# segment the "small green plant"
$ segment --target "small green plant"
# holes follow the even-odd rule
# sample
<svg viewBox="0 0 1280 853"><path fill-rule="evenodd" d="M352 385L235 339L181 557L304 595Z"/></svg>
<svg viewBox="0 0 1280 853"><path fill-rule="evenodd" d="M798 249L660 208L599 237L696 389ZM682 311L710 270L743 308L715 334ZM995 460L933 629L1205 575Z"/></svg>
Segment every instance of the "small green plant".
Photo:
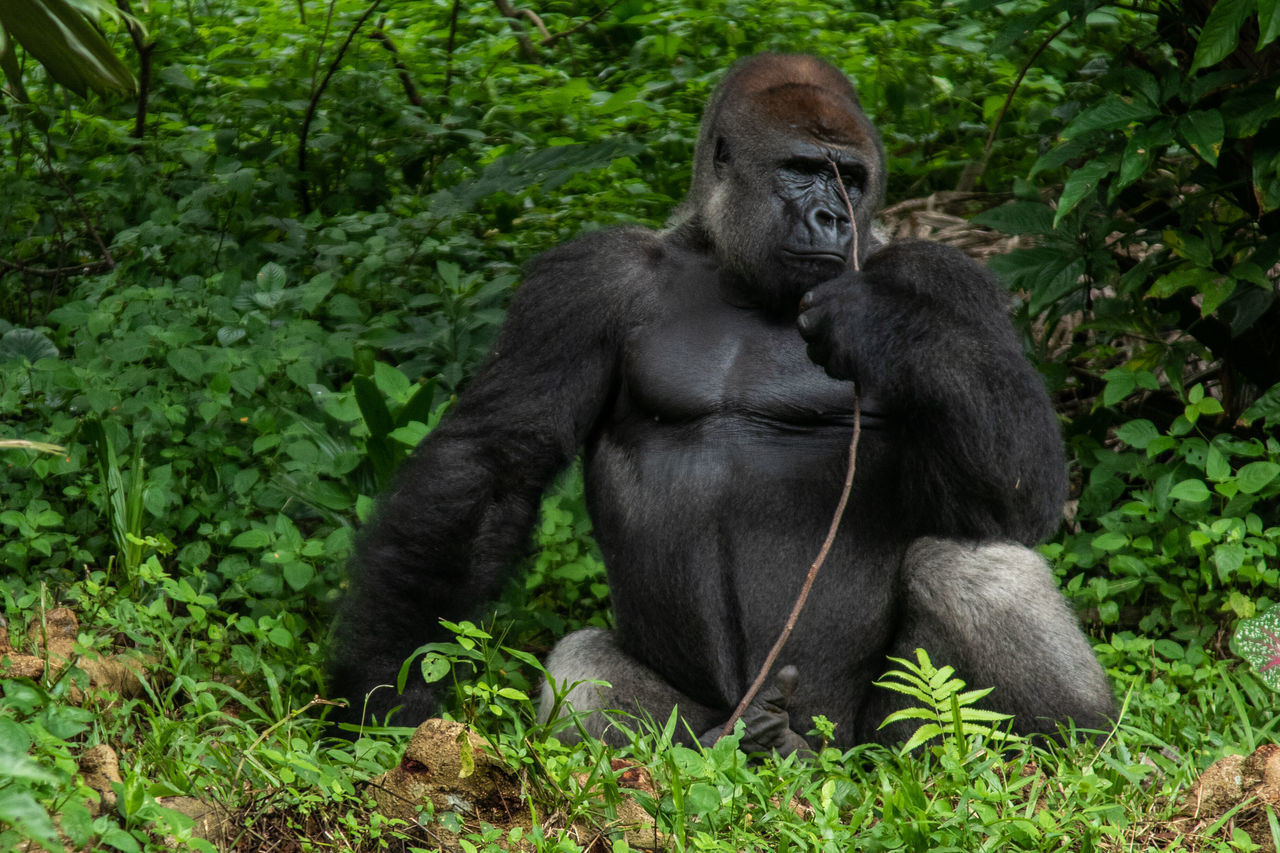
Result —
<svg viewBox="0 0 1280 853"><path fill-rule="evenodd" d="M1000 724L1012 719L1010 715L974 707L977 702L990 693L994 688L964 691L965 682L954 676L954 668L948 665L936 669L924 649L916 648L916 663L900 658L888 658L902 668L889 671L876 685L902 694L916 701L918 705L897 711L887 716L880 728L908 720L924 720L902 747L902 753L908 753L936 738L941 738L944 750L962 755L968 751L968 737L977 737L1007 745L1019 742L1021 738L1001 728Z"/></svg>
<svg viewBox="0 0 1280 853"><path fill-rule="evenodd" d="M496 642L493 634L468 621L456 623L441 619L441 624L455 635L455 641L426 644L415 651L402 667L397 679L397 690L403 693L414 660L421 656L418 665L424 682L435 683L452 674L459 715L467 722L483 730L493 727L483 725L483 717L490 716L499 727L505 720L522 728L535 718L536 710L530 697L530 682L522 673L522 666L545 675L545 670L537 658L526 652Z"/></svg>

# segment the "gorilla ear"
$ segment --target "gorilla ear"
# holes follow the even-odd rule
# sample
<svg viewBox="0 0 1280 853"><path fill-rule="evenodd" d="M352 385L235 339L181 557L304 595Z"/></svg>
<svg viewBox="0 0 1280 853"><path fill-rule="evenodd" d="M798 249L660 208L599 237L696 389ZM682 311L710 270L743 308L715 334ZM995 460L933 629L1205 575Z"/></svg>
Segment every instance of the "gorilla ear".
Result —
<svg viewBox="0 0 1280 853"><path fill-rule="evenodd" d="M713 164L716 176L720 178L724 178L724 173L731 160L728 143L725 137L721 136L716 139L713 157Z"/></svg>

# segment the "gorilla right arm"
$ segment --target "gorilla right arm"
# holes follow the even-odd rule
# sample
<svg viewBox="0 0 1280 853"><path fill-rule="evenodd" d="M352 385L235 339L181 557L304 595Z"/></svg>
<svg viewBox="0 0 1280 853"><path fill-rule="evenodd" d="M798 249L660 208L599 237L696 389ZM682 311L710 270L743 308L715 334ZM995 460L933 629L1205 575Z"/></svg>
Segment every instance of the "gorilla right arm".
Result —
<svg viewBox="0 0 1280 853"><path fill-rule="evenodd" d="M371 712L382 718L398 704L397 724L416 724L431 714L436 700L422 680L411 673L404 697L385 687L364 698L379 685L394 684L403 661L420 645L444 638L438 619L466 619L478 604L497 592L509 566L524 548L544 487L578 451L610 396L623 320L628 317L638 267L634 250L649 239L641 232L614 230L588 235L538 257L516 295L492 353L456 405L403 465L392 487L379 500L371 522L360 539L352 566L352 585L340 610L331 657L331 694L347 698L352 706L336 720L356 722Z"/></svg>

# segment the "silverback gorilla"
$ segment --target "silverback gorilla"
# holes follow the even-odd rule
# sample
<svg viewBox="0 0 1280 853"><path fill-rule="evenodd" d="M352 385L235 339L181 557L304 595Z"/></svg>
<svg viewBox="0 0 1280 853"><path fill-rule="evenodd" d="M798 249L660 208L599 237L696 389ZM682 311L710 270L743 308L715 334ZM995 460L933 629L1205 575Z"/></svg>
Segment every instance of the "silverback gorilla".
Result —
<svg viewBox="0 0 1280 853"><path fill-rule="evenodd" d="M773 688L748 711L744 749L794 750L817 713L835 722L837 746L894 737L877 728L898 701L871 683L889 667L885 657L924 647L975 686L995 686L991 704L1014 714L1016 732L1053 731L1060 720L1097 728L1113 711L1110 687L1043 560L1029 548L1057 526L1065 488L1064 457L1057 423L1041 380L1025 359L1006 315L1006 297L990 275L959 252L929 242L876 243L870 223L885 190L884 149L846 76L810 55L761 54L733 67L707 106L696 148L691 190L666 231L620 228L587 234L534 260L489 358L452 411L417 449L379 505L358 549L352 590L339 617L332 668L334 692L353 701L347 720L400 707L394 721L413 725L429 715L435 700L420 679L401 696L390 688L402 663L418 646L442 637L436 620L464 618L497 590L526 543L545 485L584 447L588 507L607 567L616 630L582 630L561 640L547 660L556 682L605 681L612 687L581 684L568 697L578 711L617 709L666 721L674 705L695 737L713 738L745 692L779 632L829 524L844 480L855 396L860 391L863 431L853 492L837 538L778 666ZM592 735L621 739L604 714L589 714L585 726Z"/></svg>

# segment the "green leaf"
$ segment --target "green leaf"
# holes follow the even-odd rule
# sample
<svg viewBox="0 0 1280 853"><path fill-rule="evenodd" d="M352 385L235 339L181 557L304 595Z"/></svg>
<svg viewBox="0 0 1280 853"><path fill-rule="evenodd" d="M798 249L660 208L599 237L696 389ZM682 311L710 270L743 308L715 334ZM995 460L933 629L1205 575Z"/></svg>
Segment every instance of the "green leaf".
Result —
<svg viewBox="0 0 1280 853"><path fill-rule="evenodd" d="M208 363L199 352L191 348L182 348L168 353L167 360L176 373L191 382L198 382L204 374Z"/></svg>
<svg viewBox="0 0 1280 853"><path fill-rule="evenodd" d="M1127 128L1131 124L1144 122L1158 115L1159 111L1147 103L1130 101L1114 94L1108 96L1095 106L1085 110L1075 117L1059 134L1066 140L1095 130L1114 130Z"/></svg>
<svg viewBox="0 0 1280 853"><path fill-rule="evenodd" d="M1118 176L1111 189L1115 193L1139 178L1145 173L1154 159L1157 150L1166 147L1171 140L1167 123L1162 121L1150 126L1137 127L1129 139L1123 152Z"/></svg>
<svg viewBox="0 0 1280 853"><path fill-rule="evenodd" d="M134 77L86 17L65 0L25 0L21 2L0 2L0 27L38 61L58 83L85 97L90 89L101 94L116 92L131 93L135 90Z"/></svg>
<svg viewBox="0 0 1280 853"><path fill-rule="evenodd" d="M1280 692L1280 606L1274 605L1254 619L1243 619L1238 623L1230 643L1231 649L1250 664L1264 683L1275 691Z"/></svg>
<svg viewBox="0 0 1280 853"><path fill-rule="evenodd" d="M378 438L385 438L395 427L394 421L380 391L373 380L367 376L359 375L352 379L352 385L360 412L372 436Z"/></svg>
<svg viewBox="0 0 1280 853"><path fill-rule="evenodd" d="M1046 205L1036 202L1018 201L990 209L974 217L971 221L975 224L985 226L1011 235L1034 234L1047 234L1052 231L1053 219L1053 211Z"/></svg>
<svg viewBox="0 0 1280 853"><path fill-rule="evenodd" d="M1267 425L1280 424L1280 382L1270 388L1243 413L1242 418L1246 425L1251 425L1255 421L1262 418Z"/></svg>
<svg viewBox="0 0 1280 853"><path fill-rule="evenodd" d="M700 815L709 814L718 809L721 803L721 798L717 788L705 782L696 782L686 791L685 808L688 813Z"/></svg>
<svg viewBox="0 0 1280 853"><path fill-rule="evenodd" d="M29 792L11 787L0 791L0 822L21 828L23 834L42 843L47 849L62 849L63 846L48 814Z"/></svg>
<svg viewBox="0 0 1280 853"><path fill-rule="evenodd" d="M1116 368L1107 372L1103 377L1106 383L1103 395L1103 403L1107 406L1112 406L1124 399L1137 387L1138 381L1135 372L1122 368Z"/></svg>
<svg viewBox="0 0 1280 853"><path fill-rule="evenodd" d="M442 679L451 671L451 661L445 656L438 652L431 652L423 656L420 666L423 679L428 683L433 683Z"/></svg>
<svg viewBox="0 0 1280 853"><path fill-rule="evenodd" d="M0 336L0 362L24 360L33 363L43 358L57 358L59 354L57 347L44 335L32 329L14 327Z"/></svg>
<svg viewBox="0 0 1280 853"><path fill-rule="evenodd" d="M1213 481L1219 483L1224 481L1231 477L1231 469L1223 453L1216 446L1210 446L1207 453L1205 463L1206 476Z"/></svg>
<svg viewBox="0 0 1280 853"><path fill-rule="evenodd" d="M297 591L305 589L315 576L314 570L310 565L296 561L292 561L285 564L282 568L282 574L288 586Z"/></svg>
<svg viewBox="0 0 1280 853"><path fill-rule="evenodd" d="M255 528L241 533L232 539L230 543L232 547L242 548L251 550L265 548L270 542L270 533L263 529Z"/></svg>
<svg viewBox="0 0 1280 853"><path fill-rule="evenodd" d="M1071 173L1065 182L1054 221L1054 228L1058 227L1064 217L1089 195L1095 193L1102 179L1113 171L1113 167L1109 160L1100 158L1093 160Z"/></svg>
<svg viewBox="0 0 1280 853"><path fill-rule="evenodd" d="M1220 582L1229 583L1231 578L1241 567L1244 563L1245 557L1244 547L1238 543L1225 543L1214 549L1213 560Z"/></svg>
<svg viewBox="0 0 1280 853"><path fill-rule="evenodd" d="M1180 482L1173 487L1170 492L1170 498L1197 503L1207 500L1210 496L1210 492L1204 481L1197 479L1188 479Z"/></svg>
<svg viewBox="0 0 1280 853"><path fill-rule="evenodd" d="M1179 120L1177 129L1195 153L1211 165L1216 167L1225 132L1223 117L1218 110L1189 112Z"/></svg>
<svg viewBox="0 0 1280 853"><path fill-rule="evenodd" d="M1115 430L1116 437L1131 447L1138 449L1144 449L1155 439L1159 436L1159 431L1150 420L1138 419L1124 424Z"/></svg>
<svg viewBox="0 0 1280 853"><path fill-rule="evenodd" d="M264 291L269 292L283 290L288 277L284 268L274 262L268 262L261 267L256 276L256 283L260 292Z"/></svg>
<svg viewBox="0 0 1280 853"><path fill-rule="evenodd" d="M1255 0L1217 0L1212 9L1202 29L1190 70L1190 74L1220 62L1236 48L1241 28L1249 14L1255 7Z"/></svg>
<svg viewBox="0 0 1280 853"><path fill-rule="evenodd" d="M1214 313L1235 291L1237 282L1233 277L1215 274L1208 283L1200 288L1203 298L1201 302L1200 311L1202 317L1207 317Z"/></svg>
<svg viewBox="0 0 1280 853"><path fill-rule="evenodd" d="M1094 548L1106 552L1110 552L1118 550L1124 547L1128 544L1128 537L1123 533L1116 531L1110 531L1094 538L1091 543Z"/></svg>
<svg viewBox="0 0 1280 853"><path fill-rule="evenodd" d="M1243 466L1238 473L1236 479L1241 491L1247 494L1255 494L1270 484L1280 473L1280 464L1267 461L1256 461Z"/></svg>
<svg viewBox="0 0 1280 853"><path fill-rule="evenodd" d="M1257 50L1259 51L1280 36L1280 0L1258 0L1258 12L1260 35L1257 45Z"/></svg>
<svg viewBox="0 0 1280 853"><path fill-rule="evenodd" d="M925 743L934 738L942 735L944 731L940 726L935 723L931 723L919 727L907 742L901 747L901 754L906 755Z"/></svg>
<svg viewBox="0 0 1280 853"><path fill-rule="evenodd" d="M1191 287L1199 291L1203 291L1211 287L1215 274L1213 270L1191 266L1182 266L1159 278L1148 291L1146 296L1150 298L1166 298L1183 289Z"/></svg>

